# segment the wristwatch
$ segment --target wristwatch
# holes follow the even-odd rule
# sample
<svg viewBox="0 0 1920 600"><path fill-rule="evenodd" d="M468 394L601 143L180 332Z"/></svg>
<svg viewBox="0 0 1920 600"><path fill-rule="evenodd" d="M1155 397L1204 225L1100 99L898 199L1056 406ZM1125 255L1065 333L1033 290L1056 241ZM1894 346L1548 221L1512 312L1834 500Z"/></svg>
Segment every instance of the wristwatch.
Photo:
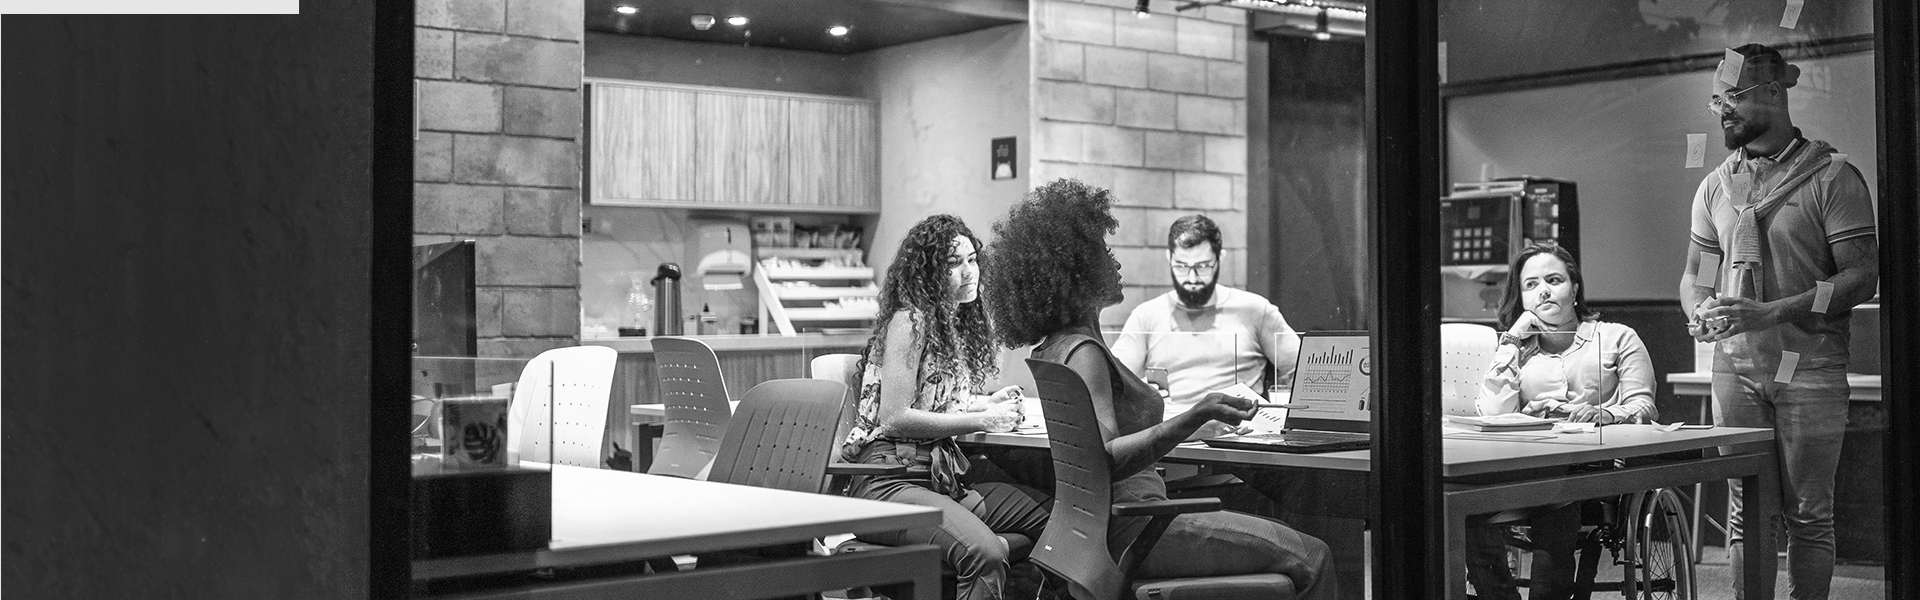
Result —
<svg viewBox="0 0 1920 600"><path fill-rule="evenodd" d="M1500 343L1505 344L1511 344L1517 347L1523 344L1523 338L1516 336L1509 332L1502 332L1500 335Z"/></svg>

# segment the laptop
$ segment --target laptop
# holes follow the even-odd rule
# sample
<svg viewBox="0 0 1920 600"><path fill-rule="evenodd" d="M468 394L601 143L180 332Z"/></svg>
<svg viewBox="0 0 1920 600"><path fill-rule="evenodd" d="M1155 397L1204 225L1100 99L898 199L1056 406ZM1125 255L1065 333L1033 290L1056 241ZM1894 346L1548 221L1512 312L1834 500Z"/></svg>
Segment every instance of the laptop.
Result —
<svg viewBox="0 0 1920 600"><path fill-rule="evenodd" d="M1370 447L1370 377L1369 336L1365 331L1307 332L1302 336L1289 400L1296 408L1287 409L1280 430L1202 439L1210 447L1290 453L1317 453L1366 449Z"/></svg>

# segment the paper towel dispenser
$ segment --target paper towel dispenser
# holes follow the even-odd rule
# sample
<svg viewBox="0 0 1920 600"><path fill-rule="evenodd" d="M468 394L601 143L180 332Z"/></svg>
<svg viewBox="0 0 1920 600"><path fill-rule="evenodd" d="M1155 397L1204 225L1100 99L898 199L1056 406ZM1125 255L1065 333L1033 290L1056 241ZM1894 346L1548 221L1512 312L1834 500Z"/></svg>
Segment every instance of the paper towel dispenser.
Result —
<svg viewBox="0 0 1920 600"><path fill-rule="evenodd" d="M750 232L746 224L727 222L699 226L698 245L701 257L694 272L701 277L703 289L716 291L744 289L743 277L749 273L752 265Z"/></svg>

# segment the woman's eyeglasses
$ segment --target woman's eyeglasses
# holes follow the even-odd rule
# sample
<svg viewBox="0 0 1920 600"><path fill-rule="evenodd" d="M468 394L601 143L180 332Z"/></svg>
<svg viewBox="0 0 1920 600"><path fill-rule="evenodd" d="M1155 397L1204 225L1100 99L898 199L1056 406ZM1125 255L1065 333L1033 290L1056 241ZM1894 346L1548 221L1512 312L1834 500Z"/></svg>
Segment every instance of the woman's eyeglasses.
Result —
<svg viewBox="0 0 1920 600"><path fill-rule="evenodd" d="M1757 84L1741 89L1728 92L1724 95L1716 94L1711 96L1706 105L1710 113L1717 115L1721 114L1734 105L1742 94L1773 82L1769 81Z"/></svg>

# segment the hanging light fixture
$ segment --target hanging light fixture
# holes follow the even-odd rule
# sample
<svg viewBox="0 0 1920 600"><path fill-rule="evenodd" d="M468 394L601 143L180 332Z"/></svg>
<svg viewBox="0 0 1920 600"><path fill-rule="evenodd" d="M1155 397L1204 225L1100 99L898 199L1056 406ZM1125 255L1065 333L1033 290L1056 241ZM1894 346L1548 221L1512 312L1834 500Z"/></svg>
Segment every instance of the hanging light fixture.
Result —
<svg viewBox="0 0 1920 600"><path fill-rule="evenodd" d="M1145 19L1151 17L1151 14L1149 4L1149 0L1136 0L1134 13L1138 19Z"/></svg>
<svg viewBox="0 0 1920 600"><path fill-rule="evenodd" d="M1316 40L1323 41L1331 40L1332 36L1329 30L1329 18L1328 11L1323 7L1318 13L1316 17L1316 24L1313 36Z"/></svg>

